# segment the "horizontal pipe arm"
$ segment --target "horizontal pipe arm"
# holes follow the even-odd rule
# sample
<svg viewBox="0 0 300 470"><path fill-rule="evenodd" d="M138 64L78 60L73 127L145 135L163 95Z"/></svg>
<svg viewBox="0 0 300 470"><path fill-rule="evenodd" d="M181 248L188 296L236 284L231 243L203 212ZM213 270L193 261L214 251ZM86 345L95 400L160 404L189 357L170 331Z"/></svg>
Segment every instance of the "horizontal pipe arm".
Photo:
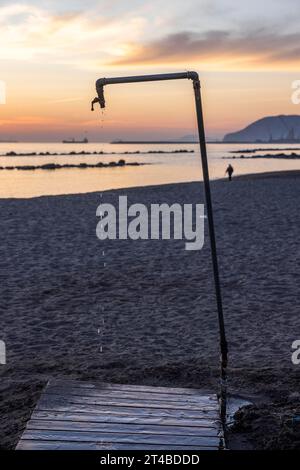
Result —
<svg viewBox="0 0 300 470"><path fill-rule="evenodd" d="M97 92L99 88L109 84L132 83L140 82L157 81L165 80L184 79L199 80L198 73L193 71L189 72L173 73L162 74L146 75L139 76L119 77L105 78L101 78L96 81L96 86Z"/></svg>

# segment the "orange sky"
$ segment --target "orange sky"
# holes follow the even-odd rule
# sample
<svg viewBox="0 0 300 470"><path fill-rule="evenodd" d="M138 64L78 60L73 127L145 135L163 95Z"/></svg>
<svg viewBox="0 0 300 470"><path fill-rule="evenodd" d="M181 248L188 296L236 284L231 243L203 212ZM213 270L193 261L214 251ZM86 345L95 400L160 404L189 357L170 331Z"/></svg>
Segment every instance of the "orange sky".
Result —
<svg viewBox="0 0 300 470"><path fill-rule="evenodd" d="M85 11L81 10L79 1L69 1L62 7L59 2L2 2L0 9L0 35L2 47L0 51L1 66L0 79L6 82L6 105L0 105L0 138L13 138L19 140L55 141L68 137L82 137L86 131L91 140L107 141L116 138L156 139L161 138L173 138L195 133L195 119L192 87L190 82L174 82L106 87L107 108L103 115L98 111L90 113L90 101L95 95L94 84L97 77L106 76L197 70L201 77L207 135L211 138L221 138L226 132L238 129L263 116L277 114L298 114L298 107L291 102L292 82L299 79L298 50L299 39L291 11L290 30L282 34L273 25L287 19L293 0L288 0L285 6L275 0L269 18L261 15L255 23L255 11L232 9L233 1L224 0L225 14L216 2L188 0L185 6L176 1L170 2L170 12L162 13L157 0L134 2L126 7L123 2L87 1ZM207 22L193 19L200 4ZM233 20L238 17L240 24Z"/></svg>

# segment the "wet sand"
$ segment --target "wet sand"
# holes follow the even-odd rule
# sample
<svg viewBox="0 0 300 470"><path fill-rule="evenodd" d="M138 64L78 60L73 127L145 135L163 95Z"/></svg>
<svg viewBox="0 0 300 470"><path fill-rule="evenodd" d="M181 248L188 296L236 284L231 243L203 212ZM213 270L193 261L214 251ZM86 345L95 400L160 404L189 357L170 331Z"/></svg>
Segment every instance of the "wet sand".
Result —
<svg viewBox="0 0 300 470"><path fill-rule="evenodd" d="M203 183L186 183L112 191L88 194L0 200L2 224L0 234L1 294L0 339L5 340L7 348L7 366L0 366L0 448L14 448L44 385L52 377L66 377L130 383L196 387L208 391L217 391L219 366L218 329L208 238L207 233L204 247L200 252L185 251L183 241L118 240L101 242L96 238L96 208L100 202L115 202L119 195L128 195L128 203L203 203ZM299 292L299 235L300 171L281 174L250 175L234 179L231 183L224 180L213 181L212 186L226 325L229 345L229 392L250 398L263 411L275 403L290 400L298 404L300 367L291 364L291 343L300 337ZM243 436L254 449L260 446L259 431L247 433L244 426L231 435L232 446L239 447Z"/></svg>

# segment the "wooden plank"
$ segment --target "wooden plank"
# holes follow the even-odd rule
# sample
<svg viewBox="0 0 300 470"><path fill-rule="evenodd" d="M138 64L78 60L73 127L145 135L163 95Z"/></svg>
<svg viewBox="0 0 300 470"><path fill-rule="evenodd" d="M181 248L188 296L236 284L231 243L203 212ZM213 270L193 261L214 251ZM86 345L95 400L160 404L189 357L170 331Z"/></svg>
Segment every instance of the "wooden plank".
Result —
<svg viewBox="0 0 300 470"><path fill-rule="evenodd" d="M177 394L192 395L203 395L203 391L199 389L186 388L182 388L176 387L177 388L151 386L135 385L123 384L105 383L96 381L92 383L90 382L84 382L75 380L65 379L53 379L48 383L48 388L58 385L66 386L66 384L79 387L79 388L90 389L97 388L95 389L110 390L138 391L142 392L143 391L151 393L161 393L172 394L179 395Z"/></svg>
<svg viewBox="0 0 300 470"><path fill-rule="evenodd" d="M36 409L43 411L50 411L54 410L68 412L68 411L77 412L86 412L96 414L125 415L134 416L145 416L168 417L195 418L200 419L219 419L219 414L218 410L200 410L196 411L192 410L162 409L150 408L146 409L141 407L131 407L91 405L88 403L78 403L71 401L67 398L62 400L62 398L54 396L52 397L44 395L38 404Z"/></svg>
<svg viewBox="0 0 300 470"><path fill-rule="evenodd" d="M47 389L47 393L59 395L65 394L78 396L91 397L98 397L105 398L110 397L115 399L118 398L136 400L165 401L177 403L182 402L218 406L218 401L216 396L206 396L188 395L164 394L145 392L114 390L106 390L91 388L83 388L71 386L65 387L53 385Z"/></svg>
<svg viewBox="0 0 300 470"><path fill-rule="evenodd" d="M198 411L203 410L212 411L217 409L217 406L214 404L205 404L205 405L194 403L187 403L183 401L174 402L170 402L166 400L155 401L147 400L140 400L121 398L115 398L117 399L106 397L102 398L97 396L93 397L88 397L77 395L70 395L65 391L63 395L64 396L67 395L72 403L108 406L123 407L146 408L169 409ZM60 395L52 394L49 390L45 396L45 397L58 396L62 396L62 394Z"/></svg>
<svg viewBox="0 0 300 470"><path fill-rule="evenodd" d="M41 430L37 430L25 429L22 439L33 440L75 441L81 442L114 443L112 442L127 444L139 444L162 445L193 446L217 447L220 442L219 436L180 436L156 434L140 434L104 433L88 431L77 431Z"/></svg>
<svg viewBox="0 0 300 470"><path fill-rule="evenodd" d="M139 434L161 434L165 435L172 434L170 435L199 436L218 436L218 430L214 427L199 427L156 425L142 424L108 423L82 422L50 420L38 420L35 415L29 422L27 428L29 430L45 430L84 431L88 430L93 432L106 433Z"/></svg>
<svg viewBox="0 0 300 470"><path fill-rule="evenodd" d="M196 389L187 389L160 387L155 387L137 386L129 385L107 384L99 382L89 383L85 383L74 380L63 381L54 379L47 383L46 389L62 388L66 387L88 391L93 391L109 393L112 392L121 394L125 393L142 394L151 394L152 396L159 395L167 395L175 398L180 397L184 397L188 399L205 397L217 401L217 398L215 394L205 394Z"/></svg>
<svg viewBox="0 0 300 470"><path fill-rule="evenodd" d="M213 419L202 419L190 418L155 416L146 416L148 415L140 416L129 415L105 414L95 414L84 412L74 412L70 411L66 412L56 411L43 411L35 410L32 416L32 419L41 420L50 420L52 421L57 420L61 421L86 422L111 423L138 424L150 424L155 425L201 427L207 427L219 429L220 428L220 424L219 420Z"/></svg>
<svg viewBox="0 0 300 470"><path fill-rule="evenodd" d="M73 380L55 380L48 384L38 403L18 445L17 449L35 449L130 450L137 449L146 450L219 449L222 437L218 400L215 395L203 395L199 390L185 389L171 389L167 387L154 387L112 384L78 382Z"/></svg>
<svg viewBox="0 0 300 470"><path fill-rule="evenodd" d="M148 445L130 444L112 443L108 443L102 444L94 442L76 442L68 441L70 442L58 441L47 441L29 440L25 439L20 441L17 447L17 450L99 450L142 450L146 451L151 450L160 450L164 451L183 450L182 446L158 445ZM217 447L184 446L184 450L217 450Z"/></svg>

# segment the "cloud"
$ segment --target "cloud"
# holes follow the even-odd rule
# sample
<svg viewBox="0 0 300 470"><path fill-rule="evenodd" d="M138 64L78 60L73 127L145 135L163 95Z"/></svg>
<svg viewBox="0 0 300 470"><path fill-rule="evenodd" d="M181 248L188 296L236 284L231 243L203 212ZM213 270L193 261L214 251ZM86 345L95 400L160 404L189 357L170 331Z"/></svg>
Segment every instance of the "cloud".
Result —
<svg viewBox="0 0 300 470"><path fill-rule="evenodd" d="M128 46L122 43L121 37L125 36L130 41L135 41L140 35L145 23L145 19L137 16L109 18L99 15L93 15L91 10L74 12L70 11L57 14L30 4L14 4L0 7L0 40L3 47L0 48L0 59L4 60L31 61L36 63L73 64L83 67L97 66L114 57L120 57L128 52Z"/></svg>
<svg viewBox="0 0 300 470"><path fill-rule="evenodd" d="M15 125L29 126L36 125L49 125L54 124L58 121L54 118L42 116L22 115L24 116L20 116L9 119L10 118L4 119L0 119L0 126Z"/></svg>
<svg viewBox="0 0 300 470"><path fill-rule="evenodd" d="M245 70L268 69L281 70L282 66L290 70L298 70L300 32L285 34L282 26L262 28L253 25L252 21L227 24L225 20L225 13L216 15L209 9L210 15L214 17L212 22L206 15L206 24L215 24L215 28L207 31L204 24L190 28L187 23L182 31L178 31L179 25L163 23L157 26L157 18L152 11L152 23L142 8L137 9L128 8L128 13L116 14L115 8L109 8L110 15L106 16L108 7L95 10L89 7L84 10L57 12L51 11L31 3L12 3L0 8L0 34L1 44L6 46L0 48L0 59L12 61L25 61L35 64L47 64L69 65L91 70L113 67L149 65L158 66L166 64L183 67L192 66L207 70ZM155 37L162 28L170 32L159 38ZM182 24L186 23L186 19L182 17Z"/></svg>
<svg viewBox="0 0 300 470"><path fill-rule="evenodd" d="M231 33L225 30L209 31L203 34L198 34L194 32L185 31L168 35L159 39L147 43L139 47L132 45L131 49L132 53L120 59L113 61L111 65L154 65L167 63L172 64L186 64L190 62L210 67L217 67L220 63L223 67L252 68L278 68L282 63L299 69L299 51L300 33L288 34L282 34L261 29L254 29L243 33Z"/></svg>

